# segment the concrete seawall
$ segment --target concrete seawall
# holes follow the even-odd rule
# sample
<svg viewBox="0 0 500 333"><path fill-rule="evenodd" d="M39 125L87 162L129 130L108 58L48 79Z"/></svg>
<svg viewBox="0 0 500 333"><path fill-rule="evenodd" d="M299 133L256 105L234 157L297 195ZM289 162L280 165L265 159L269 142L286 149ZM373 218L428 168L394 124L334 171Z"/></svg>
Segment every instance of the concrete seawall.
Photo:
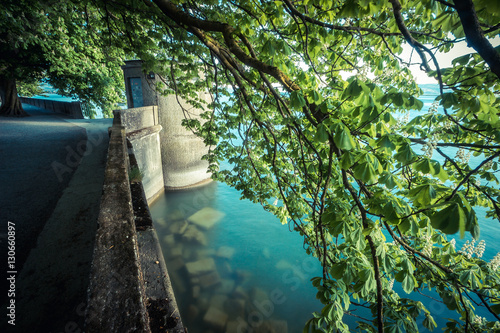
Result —
<svg viewBox="0 0 500 333"><path fill-rule="evenodd" d="M140 170L142 174L142 182L148 203L152 202L160 194L164 192L164 184L161 155L160 140L160 132L162 129L158 122L158 106L147 106L137 108L115 111L114 116L120 118L128 139L133 147L134 153Z"/></svg>
<svg viewBox="0 0 500 333"><path fill-rule="evenodd" d="M127 147L126 131L121 122L121 118L118 113L110 132L110 141L99 217L89 290L85 324L85 332L185 332L176 303L159 243L152 222L144 190L141 181L129 183L129 168L138 167L133 146Z"/></svg>
<svg viewBox="0 0 500 333"><path fill-rule="evenodd" d="M70 116L75 119L84 119L80 102L68 102L34 98L20 97L22 103L28 104L48 110L60 113L63 113Z"/></svg>

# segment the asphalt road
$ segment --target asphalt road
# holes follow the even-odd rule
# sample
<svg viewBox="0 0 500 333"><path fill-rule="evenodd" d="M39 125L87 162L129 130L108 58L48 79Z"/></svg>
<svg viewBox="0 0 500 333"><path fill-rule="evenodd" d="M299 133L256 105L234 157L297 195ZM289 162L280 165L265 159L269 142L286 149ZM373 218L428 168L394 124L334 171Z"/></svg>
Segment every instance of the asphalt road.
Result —
<svg viewBox="0 0 500 333"><path fill-rule="evenodd" d="M76 152L79 144L85 148L86 137L86 129L67 122L63 116L28 105L24 105L25 110L32 116L21 118L0 117L0 249L2 263L1 268L6 262L7 223L11 222L15 224L16 250L16 270L20 271L30 251L36 244L37 238L51 214L64 189L68 184L79 162L78 154L70 154L71 150ZM65 165L67 158L73 167L63 168L58 163ZM66 171L55 172L62 169Z"/></svg>
<svg viewBox="0 0 500 333"><path fill-rule="evenodd" d="M0 294L0 332L82 332L87 289L102 188L108 143L107 127L111 125L111 119L95 120L76 120L24 104L25 110L32 116L24 118L0 118L0 267L1 271ZM8 225L15 227L15 297L9 296L8 272L12 270L8 265L7 255ZM7 325L7 310L4 305L13 299L16 306L16 325Z"/></svg>

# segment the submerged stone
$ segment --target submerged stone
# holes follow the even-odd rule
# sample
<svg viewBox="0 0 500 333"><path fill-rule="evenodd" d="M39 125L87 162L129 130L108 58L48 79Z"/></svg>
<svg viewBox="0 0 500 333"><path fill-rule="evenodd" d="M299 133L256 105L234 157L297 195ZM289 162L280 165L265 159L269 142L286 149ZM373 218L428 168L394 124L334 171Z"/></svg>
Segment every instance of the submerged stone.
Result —
<svg viewBox="0 0 500 333"><path fill-rule="evenodd" d="M188 218L188 221L194 224L203 229L207 230L211 228L219 221L225 216L225 214L210 207L205 207Z"/></svg>
<svg viewBox="0 0 500 333"><path fill-rule="evenodd" d="M228 276L233 275L234 272L231 266L228 261L224 261L219 265L220 269L220 273L225 276Z"/></svg>
<svg viewBox="0 0 500 333"><path fill-rule="evenodd" d="M192 262L186 263L186 268L188 272L191 277L197 277L200 275L206 274L216 270L216 267L215 262L213 258L206 258L204 259Z"/></svg>
<svg viewBox="0 0 500 333"><path fill-rule="evenodd" d="M221 279L217 271L213 271L209 273L202 275L198 277L199 281L199 285L204 289L207 289L215 286L221 283Z"/></svg>
<svg viewBox="0 0 500 333"><path fill-rule="evenodd" d="M209 304L210 307L214 307L221 310L224 310L225 306L225 304L228 299L227 295L218 294L214 294L210 299Z"/></svg>
<svg viewBox="0 0 500 333"><path fill-rule="evenodd" d="M180 221L174 222L170 227L169 229L170 233L175 234L183 234L187 227L188 227L188 223L186 220L182 220Z"/></svg>
<svg viewBox="0 0 500 333"><path fill-rule="evenodd" d="M195 300L196 299L200 297L201 287L198 285L194 285L192 288L192 296Z"/></svg>
<svg viewBox="0 0 500 333"><path fill-rule="evenodd" d="M285 269L293 269L294 266L289 262L287 260L281 259L276 263L275 267L278 269L284 270Z"/></svg>
<svg viewBox="0 0 500 333"><path fill-rule="evenodd" d="M163 227L167 226L167 223L165 219L163 218L158 218L154 220L154 223L158 225Z"/></svg>
<svg viewBox="0 0 500 333"><path fill-rule="evenodd" d="M244 285L251 280L251 272L244 270L236 270L235 273L235 277L238 284Z"/></svg>
<svg viewBox="0 0 500 333"><path fill-rule="evenodd" d="M192 304L191 304L188 309L188 311L187 315L190 320L195 320L198 316L200 312L199 308Z"/></svg>
<svg viewBox="0 0 500 333"><path fill-rule="evenodd" d="M226 246L222 246L217 250L216 255L216 256L227 259L232 259L232 258L236 252L234 248Z"/></svg>
<svg viewBox="0 0 500 333"><path fill-rule="evenodd" d="M235 287L235 281L230 279L222 279L221 282L221 284L216 290L217 293L226 294L231 294L233 291Z"/></svg>
<svg viewBox="0 0 500 333"><path fill-rule="evenodd" d="M211 306L205 314L204 318L203 319L204 323L210 327L211 327L218 330L224 330L225 327L228 319L228 315L221 310L217 308Z"/></svg>
<svg viewBox="0 0 500 333"><path fill-rule="evenodd" d="M175 245L175 239L173 234L166 235L168 236L163 237L163 244L169 247L171 247Z"/></svg>
<svg viewBox="0 0 500 333"><path fill-rule="evenodd" d="M184 213L180 210L175 210L168 215L168 216L170 220L179 220L184 218Z"/></svg>
<svg viewBox="0 0 500 333"><path fill-rule="evenodd" d="M177 245L179 246L174 247L167 251L167 253L166 253L169 258L181 257L183 252L182 246L181 245Z"/></svg>
<svg viewBox="0 0 500 333"><path fill-rule="evenodd" d="M272 256L271 255L269 248L265 247L262 251L262 256L263 254L264 258L268 259Z"/></svg>
<svg viewBox="0 0 500 333"><path fill-rule="evenodd" d="M291 263L283 259L279 261L278 261L275 266L277 269L284 270L292 270L295 276L296 276L302 280L305 280L306 278L305 274L301 270L300 266L291 264Z"/></svg>
<svg viewBox="0 0 500 333"><path fill-rule="evenodd" d="M261 303L265 301L269 300L269 298L268 294L264 289L257 287L256 287L252 289L251 293L251 297L254 302L258 302Z"/></svg>
<svg viewBox="0 0 500 333"><path fill-rule="evenodd" d="M288 331L288 326L287 321L283 320L271 320L270 323L276 333L287 333Z"/></svg>
<svg viewBox="0 0 500 333"><path fill-rule="evenodd" d="M184 279L182 278L181 277L177 271L169 271L169 276L172 282L172 284L176 286L176 288L181 294L187 291L186 285Z"/></svg>
<svg viewBox="0 0 500 333"><path fill-rule="evenodd" d="M189 242L195 242L201 245L207 245L207 241L206 237L197 227L193 225L189 225L186 229L184 233L182 235L183 240Z"/></svg>
<svg viewBox="0 0 500 333"><path fill-rule="evenodd" d="M236 298L243 299L245 300L249 298L248 294L243 287L239 286L237 287L236 287L232 294L233 297Z"/></svg>
<svg viewBox="0 0 500 333"><path fill-rule="evenodd" d="M239 317L244 318L245 316L245 312L246 304L245 300L241 299L228 299L225 304L225 309L230 318L237 318Z"/></svg>
<svg viewBox="0 0 500 333"><path fill-rule="evenodd" d="M209 248L204 248L197 250L197 256L201 258L203 257L207 257L214 256L216 252L215 249Z"/></svg>

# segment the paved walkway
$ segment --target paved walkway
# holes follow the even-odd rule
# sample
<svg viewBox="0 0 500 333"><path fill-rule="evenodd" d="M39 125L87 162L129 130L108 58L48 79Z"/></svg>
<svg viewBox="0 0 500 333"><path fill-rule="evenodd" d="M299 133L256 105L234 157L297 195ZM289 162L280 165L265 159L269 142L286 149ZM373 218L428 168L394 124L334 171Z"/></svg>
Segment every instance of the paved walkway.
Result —
<svg viewBox="0 0 500 333"><path fill-rule="evenodd" d="M18 272L16 283L16 327L5 326L6 310L1 310L0 332L83 332L83 318L98 211L101 194L108 141L107 129L111 124L111 119L95 120L75 120L37 108L24 105L31 117L21 118L0 118L0 243L2 275L6 272L6 227L8 220L16 224L16 268ZM6 300L8 288L5 284L6 279L2 278L1 288L2 304Z"/></svg>

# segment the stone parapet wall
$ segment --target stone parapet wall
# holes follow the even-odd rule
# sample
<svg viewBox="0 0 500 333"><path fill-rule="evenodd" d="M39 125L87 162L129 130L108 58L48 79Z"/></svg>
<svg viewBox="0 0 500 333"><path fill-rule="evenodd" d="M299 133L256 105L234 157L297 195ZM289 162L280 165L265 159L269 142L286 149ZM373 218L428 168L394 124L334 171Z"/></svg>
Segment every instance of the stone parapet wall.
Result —
<svg viewBox="0 0 500 333"><path fill-rule="evenodd" d="M129 176L130 167L139 167L132 147L128 149L125 130L118 112L110 131L110 138L103 190L98 221L99 226L96 237L85 320L85 332L169 332L178 333L185 332L179 313L158 239L152 221L143 186L140 181L130 183Z"/></svg>
<svg viewBox="0 0 500 333"><path fill-rule="evenodd" d="M147 315L143 280L138 258L138 248L131 194L128 176L128 155L126 149L125 132L124 128L115 124L111 129L107 163L105 171L105 177L99 215L90 282L86 315L85 332L150 332L148 315Z"/></svg>
<svg viewBox="0 0 500 333"><path fill-rule="evenodd" d="M20 97L22 103L42 108L48 110L60 113L63 113L70 116L75 119L84 119L80 102L71 102L57 101L45 99L30 98L24 97Z"/></svg>

